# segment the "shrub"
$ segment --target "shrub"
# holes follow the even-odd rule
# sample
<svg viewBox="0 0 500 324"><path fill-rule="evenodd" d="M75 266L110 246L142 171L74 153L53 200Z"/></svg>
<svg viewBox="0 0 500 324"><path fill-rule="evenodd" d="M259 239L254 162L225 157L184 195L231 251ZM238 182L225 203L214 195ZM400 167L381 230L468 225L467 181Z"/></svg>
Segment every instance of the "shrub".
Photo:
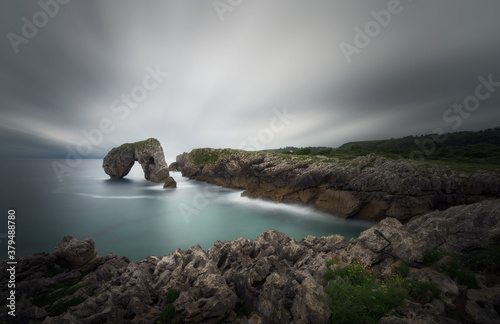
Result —
<svg viewBox="0 0 500 324"><path fill-rule="evenodd" d="M329 298L328 306L332 313L331 319L333 323L376 323L382 316L403 303L404 299L409 298L417 302L426 303L432 298L439 297L441 292L432 282L419 282L401 278L409 273L409 266L405 263L395 269L393 276L389 277L378 276L371 270L364 267L358 263L353 263L345 267L335 270L328 269L324 277L327 282L326 293ZM331 266L331 261L326 264Z"/></svg>
<svg viewBox="0 0 500 324"><path fill-rule="evenodd" d="M175 300L179 297L180 293L178 290L172 288L168 288L166 295L167 304L168 303L172 303L176 301Z"/></svg>
<svg viewBox="0 0 500 324"><path fill-rule="evenodd" d="M171 323L175 316L175 307L170 303L168 304L167 304L161 313L159 317L160 324L161 323Z"/></svg>
<svg viewBox="0 0 500 324"><path fill-rule="evenodd" d="M217 150L207 149L196 149L191 151L190 155L192 158L192 160L195 165L206 164L211 164L217 162L219 158L219 153Z"/></svg>
<svg viewBox="0 0 500 324"><path fill-rule="evenodd" d="M347 280L351 284L356 286L365 284L372 283L375 279L374 275L372 271L364 267L360 264L356 262L343 268L340 268L334 271L328 269L326 275L325 273L325 278L327 281L334 280L340 277Z"/></svg>
<svg viewBox="0 0 500 324"><path fill-rule="evenodd" d="M174 323L175 315L175 308L173 304L178 297L179 297L180 293L178 290L172 288L168 288L167 291L166 296L166 300L167 304L163 310L160 314L159 319L158 319L160 323L165 324L170 323Z"/></svg>
<svg viewBox="0 0 500 324"><path fill-rule="evenodd" d="M401 278L404 278L408 275L410 267L409 267L408 263L404 262L402 262L399 266L394 268L393 270L396 275Z"/></svg>
<svg viewBox="0 0 500 324"><path fill-rule="evenodd" d="M330 303L329 307L332 313L331 317L332 323L376 323L383 315L401 304L405 296L402 292L393 287L383 287L382 284L370 280L362 280L370 283L359 285L353 285L350 279L339 276L328 284L326 291ZM360 280L356 274L355 281Z"/></svg>
<svg viewBox="0 0 500 324"><path fill-rule="evenodd" d="M431 249L426 251L423 256L424 258L424 264L428 266L430 266L437 262L438 261L444 256L442 252L439 249L437 245Z"/></svg>
<svg viewBox="0 0 500 324"><path fill-rule="evenodd" d="M438 269L443 271L449 276L454 279L456 278L458 282L465 285L470 288L479 288L476 282L474 272L471 270L463 256L457 253L453 253L455 254L450 255L451 257L449 261L439 266Z"/></svg>
<svg viewBox="0 0 500 324"><path fill-rule="evenodd" d="M295 154L300 155L307 155L311 153L311 149L309 148L302 148L295 152Z"/></svg>
<svg viewBox="0 0 500 324"><path fill-rule="evenodd" d="M436 247L428 251L424 254L425 264L431 266L440 271L442 271L452 278L457 280L461 284L465 285L470 288L479 288L475 279L475 272L477 272L485 275L488 280L489 284L495 284L498 280L498 274L500 271L500 245L489 245L478 251L474 251L474 253L466 254L457 253L445 254ZM449 256L449 260L439 265L435 263L446 255Z"/></svg>
<svg viewBox="0 0 500 324"><path fill-rule="evenodd" d="M324 149L320 150L315 153L317 155L326 156L330 156L333 152L334 151L330 148L326 149Z"/></svg>

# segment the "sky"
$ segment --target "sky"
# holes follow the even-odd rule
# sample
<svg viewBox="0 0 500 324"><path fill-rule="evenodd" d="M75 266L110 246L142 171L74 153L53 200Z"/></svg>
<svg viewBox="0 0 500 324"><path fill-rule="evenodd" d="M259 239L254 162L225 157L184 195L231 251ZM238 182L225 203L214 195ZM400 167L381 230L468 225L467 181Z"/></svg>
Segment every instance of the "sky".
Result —
<svg viewBox="0 0 500 324"><path fill-rule="evenodd" d="M500 1L426 0L358 0L271 0L265 1L231 0L134 1L126 0L51 0L29 1L0 1L0 158L63 158L74 153L83 158L102 157L113 147L154 137L160 140L169 163L179 154L199 147L265 149L293 146L322 146L337 147L348 141L391 138L439 132L472 131L500 126L500 36Z"/></svg>

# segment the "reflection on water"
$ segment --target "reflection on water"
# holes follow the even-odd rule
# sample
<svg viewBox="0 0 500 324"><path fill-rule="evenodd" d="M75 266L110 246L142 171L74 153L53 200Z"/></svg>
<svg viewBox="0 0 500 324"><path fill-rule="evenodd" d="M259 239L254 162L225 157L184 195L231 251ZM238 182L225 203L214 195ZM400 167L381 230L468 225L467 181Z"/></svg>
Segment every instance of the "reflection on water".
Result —
<svg viewBox="0 0 500 324"><path fill-rule="evenodd" d="M161 184L150 183L145 180L140 166L136 164L125 179L113 180L108 178L101 166L101 160L86 160L60 183L50 167L51 160L34 160L14 161L2 160L0 173L6 184L1 190L2 205L5 209L16 208L17 222L17 256L26 255L41 251L52 252L56 243L65 235L72 235L79 239L90 237L96 242L96 247L101 255L112 252L118 255L125 255L133 260L140 260L149 255L166 255L178 248L186 249L199 243L205 251L217 240L232 240L239 237L254 239L266 229L275 229L299 240L307 235L322 236L339 234L349 238L356 237L371 224L366 222L348 221L301 206L280 204L272 202L241 197L241 191L224 188L183 178L179 172L171 172L177 183L177 189L163 189ZM3 249L2 259L7 256Z"/></svg>

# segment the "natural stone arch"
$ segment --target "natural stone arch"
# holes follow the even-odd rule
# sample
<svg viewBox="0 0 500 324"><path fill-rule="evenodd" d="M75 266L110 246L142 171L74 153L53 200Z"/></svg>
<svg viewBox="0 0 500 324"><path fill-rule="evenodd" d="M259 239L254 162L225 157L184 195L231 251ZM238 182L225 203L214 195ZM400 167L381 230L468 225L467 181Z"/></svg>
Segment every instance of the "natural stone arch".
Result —
<svg viewBox="0 0 500 324"><path fill-rule="evenodd" d="M146 180L159 183L164 182L169 178L169 173L167 164L165 161L163 150L159 141L153 138L144 141L133 143L126 143L118 147L112 149L105 157L103 161L103 167L105 172L112 178L123 178L128 174L136 161L140 162Z"/></svg>

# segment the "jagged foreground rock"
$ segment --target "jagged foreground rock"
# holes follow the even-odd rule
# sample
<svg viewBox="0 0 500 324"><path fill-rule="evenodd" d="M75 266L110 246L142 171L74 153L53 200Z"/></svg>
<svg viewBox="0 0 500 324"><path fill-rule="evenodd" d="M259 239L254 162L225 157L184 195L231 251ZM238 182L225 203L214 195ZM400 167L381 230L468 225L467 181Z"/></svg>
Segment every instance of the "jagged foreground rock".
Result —
<svg viewBox="0 0 500 324"><path fill-rule="evenodd" d="M279 202L311 204L321 210L345 217L353 217L374 220L381 220L387 217L393 217L403 221L436 209L443 210L449 207L462 204L469 204L487 199L500 197L500 175L490 172L477 172L471 175L456 172L441 166L430 166L415 161L381 158L374 155L362 156L347 162L319 157L292 156L231 150L205 149L196 149L189 153L185 153L177 157L177 168L182 171L183 176L223 186L246 190L242 194L254 198L266 198Z"/></svg>
<svg viewBox="0 0 500 324"><path fill-rule="evenodd" d="M421 267L422 253L437 244L445 251L463 251L500 241L500 201L487 201L466 206L458 206L442 212L434 212L412 220L404 225L394 218L388 218L364 232L358 239L347 242L339 235L319 238L308 236L298 242L275 230L267 230L255 240L239 239L228 242L217 241L206 253L197 245L186 251L178 250L164 257L152 256L140 262L130 262L127 258L114 255L97 256L92 240L77 241L74 237L66 237L57 245L54 254L42 253L20 259L17 266L17 315L14 319L1 312L0 319L20 323L38 322L47 323L155 323L166 304L166 293L169 287L179 290L181 295L173 304L178 320L183 323L328 323L330 314L323 303L325 296L322 280L327 260L334 259L345 265L354 259L380 272L389 272L393 263L403 259L413 265L412 273L419 280L432 281L443 291L444 303L438 300L426 305L406 301L406 306L400 312L404 318L384 317L382 323L433 323L441 321L445 306L452 306L459 293L458 285L447 276L430 268ZM500 305L500 287L466 291L466 319L470 322L486 323L500 321L496 310ZM5 260L1 264L1 299L6 301L7 273ZM67 293L43 307L32 305L40 302L40 296L49 297L58 292ZM62 284L71 280L73 288L61 288ZM247 315L241 316L241 308L247 308Z"/></svg>
<svg viewBox="0 0 500 324"><path fill-rule="evenodd" d="M106 174L113 178L119 179L125 177L130 171L136 160L140 163L144 173L145 179L154 182L161 182L170 181L168 187L173 187L172 180L175 184L175 180L169 176L168 168L161 145L158 140L151 138L144 141L133 143L127 143L112 149L105 157L103 161L103 167Z"/></svg>

